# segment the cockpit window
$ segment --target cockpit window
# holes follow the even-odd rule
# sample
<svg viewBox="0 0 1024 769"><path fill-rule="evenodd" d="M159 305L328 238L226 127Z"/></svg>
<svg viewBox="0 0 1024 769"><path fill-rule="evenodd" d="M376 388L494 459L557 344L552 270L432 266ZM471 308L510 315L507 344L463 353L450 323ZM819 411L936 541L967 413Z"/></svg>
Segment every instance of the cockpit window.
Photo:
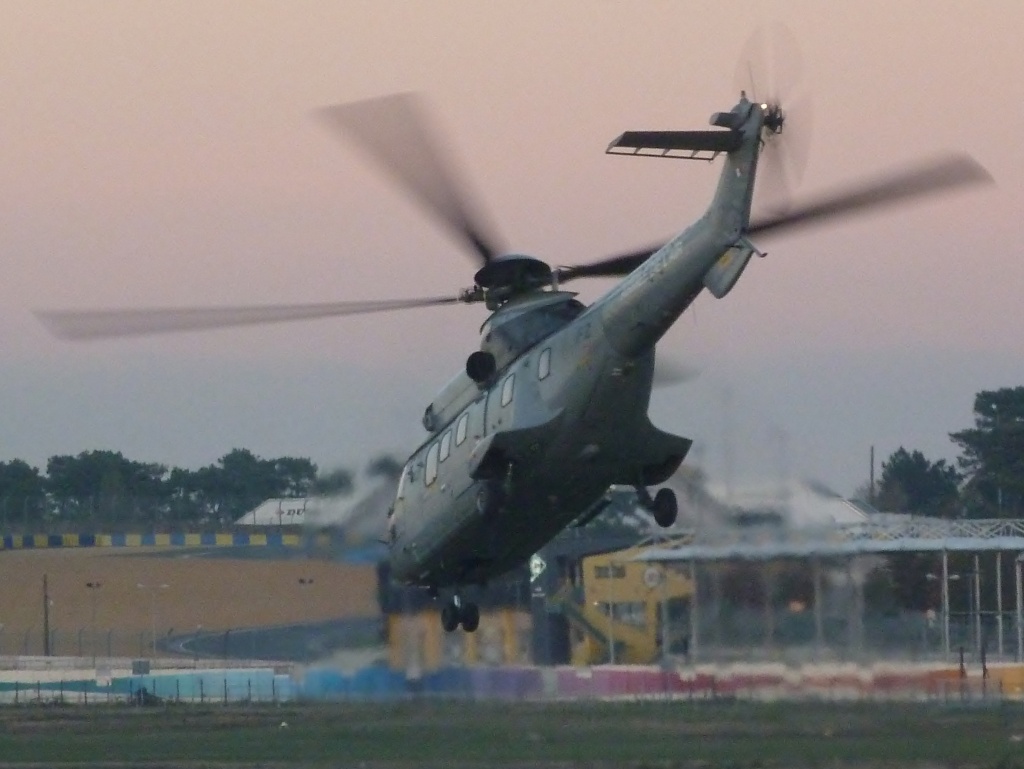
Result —
<svg viewBox="0 0 1024 769"><path fill-rule="evenodd" d="M492 351L499 360L499 364L509 356L514 356L562 328L586 310L585 306L575 298L535 308L497 324L485 324L486 336L492 343Z"/></svg>
<svg viewBox="0 0 1024 769"><path fill-rule="evenodd" d="M440 444L440 451L439 458L442 462L447 459L450 454L452 434L452 430L448 430L441 439Z"/></svg>
<svg viewBox="0 0 1024 769"><path fill-rule="evenodd" d="M456 445L461 445L465 440L467 436L469 416L468 412L462 415L457 423L455 439Z"/></svg>

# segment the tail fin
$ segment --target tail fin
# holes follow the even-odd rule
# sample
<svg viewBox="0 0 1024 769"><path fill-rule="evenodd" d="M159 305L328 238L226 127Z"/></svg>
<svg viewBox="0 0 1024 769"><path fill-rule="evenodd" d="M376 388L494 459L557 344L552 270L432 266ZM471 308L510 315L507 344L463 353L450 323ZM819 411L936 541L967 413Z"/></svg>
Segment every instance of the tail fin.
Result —
<svg viewBox="0 0 1024 769"><path fill-rule="evenodd" d="M606 150L608 154L710 161L723 152L728 156L708 214L721 216L720 224L737 232L737 237L748 224L753 192L754 176L766 113L763 106L752 104L743 93L739 102L729 112L715 112L708 122L717 129L696 131L627 131L613 141Z"/></svg>

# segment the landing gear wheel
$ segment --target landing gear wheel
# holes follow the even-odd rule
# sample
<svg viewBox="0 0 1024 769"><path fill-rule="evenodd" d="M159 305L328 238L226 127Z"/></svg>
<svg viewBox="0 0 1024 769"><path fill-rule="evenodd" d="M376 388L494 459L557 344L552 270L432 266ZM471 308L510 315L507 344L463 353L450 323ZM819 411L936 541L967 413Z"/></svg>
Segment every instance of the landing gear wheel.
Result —
<svg viewBox="0 0 1024 769"><path fill-rule="evenodd" d="M653 500L651 507L651 511L657 524L663 528L671 527L675 523L677 518L678 508L676 497L674 493L671 489L663 488L658 491Z"/></svg>
<svg viewBox="0 0 1024 769"><path fill-rule="evenodd" d="M441 623L445 632L453 632L459 626L460 618L460 614L459 607L453 602L449 601L444 604L441 610Z"/></svg>
<svg viewBox="0 0 1024 769"><path fill-rule="evenodd" d="M464 631L468 633L474 632L479 626L480 615L478 606L474 603L469 602L464 604L461 609L461 624Z"/></svg>

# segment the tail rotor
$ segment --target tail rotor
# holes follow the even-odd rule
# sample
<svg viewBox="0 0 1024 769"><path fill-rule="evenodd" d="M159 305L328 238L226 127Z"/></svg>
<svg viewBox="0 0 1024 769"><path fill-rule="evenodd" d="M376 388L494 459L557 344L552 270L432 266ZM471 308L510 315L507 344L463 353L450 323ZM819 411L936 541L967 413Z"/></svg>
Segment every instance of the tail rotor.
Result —
<svg viewBox="0 0 1024 769"><path fill-rule="evenodd" d="M807 163L813 120L813 107L796 38L788 28L780 23L759 27L746 43L736 69L735 83L738 90L745 92L751 100L762 104L766 112L763 136L763 146L758 169L760 179L754 205L762 213L770 212L777 214L791 207L794 192L801 182Z"/></svg>

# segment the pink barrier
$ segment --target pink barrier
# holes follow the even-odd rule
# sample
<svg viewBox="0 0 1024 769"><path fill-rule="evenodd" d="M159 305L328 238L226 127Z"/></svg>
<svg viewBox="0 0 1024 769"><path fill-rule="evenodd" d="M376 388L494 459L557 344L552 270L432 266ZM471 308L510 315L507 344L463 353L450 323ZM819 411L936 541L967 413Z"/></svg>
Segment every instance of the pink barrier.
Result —
<svg viewBox="0 0 1024 769"><path fill-rule="evenodd" d="M582 668L563 667L555 669L553 685L547 692L561 698L638 698L662 695L681 696L694 698L815 695L869 697L874 696L941 696L944 690L956 690L955 682L937 680L949 678L949 669L909 666L904 670L887 667L879 669L866 668L810 666L804 669L791 669L768 665L763 671L751 666L739 666L735 669L695 670L691 668L668 668L623 665Z"/></svg>

